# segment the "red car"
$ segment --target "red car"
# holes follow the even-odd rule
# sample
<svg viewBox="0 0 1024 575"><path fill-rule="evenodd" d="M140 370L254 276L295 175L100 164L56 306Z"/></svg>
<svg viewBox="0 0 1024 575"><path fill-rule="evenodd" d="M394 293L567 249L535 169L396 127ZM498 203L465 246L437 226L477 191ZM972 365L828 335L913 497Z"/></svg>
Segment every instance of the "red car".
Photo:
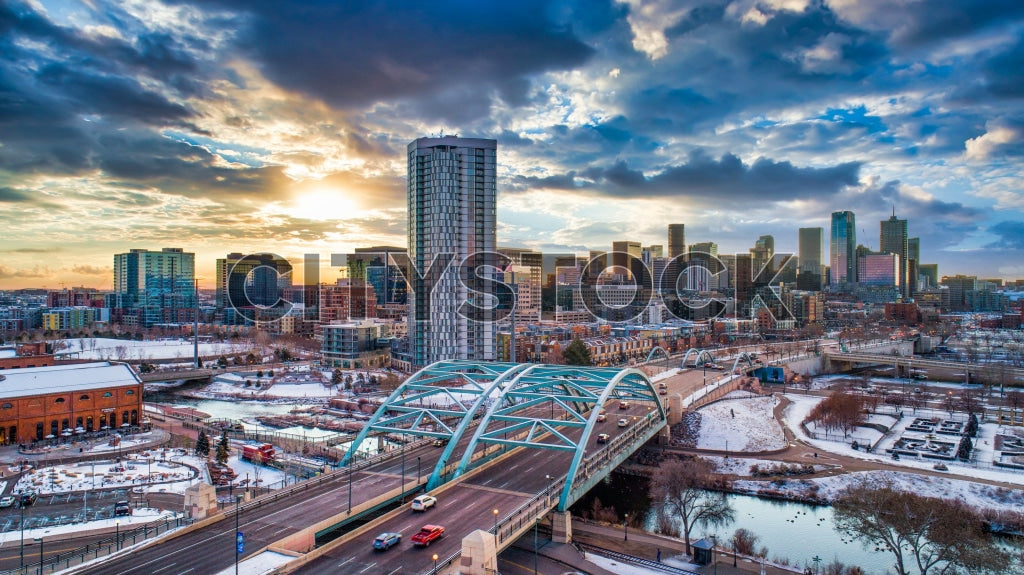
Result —
<svg viewBox="0 0 1024 575"><path fill-rule="evenodd" d="M434 541L438 539L444 535L445 529L443 526L433 525L424 525L419 532L413 535L410 539L413 545L427 547Z"/></svg>

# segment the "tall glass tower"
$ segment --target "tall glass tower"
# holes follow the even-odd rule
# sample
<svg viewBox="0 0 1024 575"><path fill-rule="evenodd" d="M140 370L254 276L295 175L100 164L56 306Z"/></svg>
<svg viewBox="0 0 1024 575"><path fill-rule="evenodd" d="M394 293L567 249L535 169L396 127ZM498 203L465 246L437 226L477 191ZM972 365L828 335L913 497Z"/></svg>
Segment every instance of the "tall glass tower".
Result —
<svg viewBox="0 0 1024 575"><path fill-rule="evenodd" d="M905 299L912 295L908 288L907 276L908 242L908 225L907 220L898 219L894 214L887 220L880 222L880 231L879 252L884 253L889 253L897 255L899 259L899 267L898 272L900 289Z"/></svg>
<svg viewBox="0 0 1024 575"><path fill-rule="evenodd" d="M799 273L797 282L799 289L817 291L821 291L822 275L822 268L824 264L824 230L820 227L813 228L798 228L798 269Z"/></svg>
<svg viewBox="0 0 1024 575"><path fill-rule="evenodd" d="M411 269L407 270L411 291L408 297L410 353L414 364L421 366L445 359L494 360L495 356L497 301L495 292L496 264L496 140L443 136L434 138L419 138L409 144L407 150L408 253Z"/></svg>
<svg viewBox="0 0 1024 575"><path fill-rule="evenodd" d="M848 291L854 288L856 281L856 249L857 243L856 239L855 218L853 211L832 212L830 240L830 256L831 284L836 288Z"/></svg>

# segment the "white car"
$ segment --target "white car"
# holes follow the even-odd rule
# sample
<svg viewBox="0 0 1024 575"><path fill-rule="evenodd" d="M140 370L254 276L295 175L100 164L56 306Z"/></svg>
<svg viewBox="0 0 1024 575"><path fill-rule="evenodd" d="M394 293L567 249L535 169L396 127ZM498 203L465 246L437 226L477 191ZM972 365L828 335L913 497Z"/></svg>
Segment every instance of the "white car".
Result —
<svg viewBox="0 0 1024 575"><path fill-rule="evenodd" d="M16 500L14 496L5 496L0 499L0 508L4 508L11 507L15 504Z"/></svg>
<svg viewBox="0 0 1024 575"><path fill-rule="evenodd" d="M421 495L414 499L411 504L411 509L414 511L424 511L436 505L437 498L429 495Z"/></svg>
<svg viewBox="0 0 1024 575"><path fill-rule="evenodd" d="M617 423L618 427L627 427L629 423L628 424L628 420L624 418L620 418Z"/></svg>

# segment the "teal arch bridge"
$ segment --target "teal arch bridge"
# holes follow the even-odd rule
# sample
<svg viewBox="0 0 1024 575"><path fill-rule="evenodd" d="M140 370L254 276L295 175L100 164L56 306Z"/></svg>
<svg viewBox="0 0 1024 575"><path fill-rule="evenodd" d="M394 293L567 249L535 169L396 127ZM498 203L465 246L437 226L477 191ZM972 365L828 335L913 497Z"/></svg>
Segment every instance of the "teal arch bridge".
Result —
<svg viewBox="0 0 1024 575"><path fill-rule="evenodd" d="M438 362L419 370L389 395L351 444L340 465L351 465L356 458L384 451L388 442L402 443L425 439L444 444L444 449L425 486L428 491L457 478L513 449L537 449L562 451L569 463L566 475L553 478L545 494L545 502L562 512L635 451L667 427L668 413L651 381L640 370L552 365L478 362L453 360ZM596 426L614 432L602 443L596 442ZM604 418L615 419L616 423L598 423ZM616 412L603 414L606 406Z"/></svg>

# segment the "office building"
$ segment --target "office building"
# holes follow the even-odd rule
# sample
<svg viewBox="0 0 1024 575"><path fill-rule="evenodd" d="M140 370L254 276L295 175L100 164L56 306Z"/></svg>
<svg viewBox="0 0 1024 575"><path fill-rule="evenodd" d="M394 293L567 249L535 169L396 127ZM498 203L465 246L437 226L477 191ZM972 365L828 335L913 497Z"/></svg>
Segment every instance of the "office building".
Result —
<svg viewBox="0 0 1024 575"><path fill-rule="evenodd" d="M377 246L366 248L355 248L355 253L348 256L349 277L355 279L363 279L373 287L379 305L405 305L407 301L407 282L401 264L406 261L407 252L405 248L386 246Z"/></svg>
<svg viewBox="0 0 1024 575"><path fill-rule="evenodd" d="M497 252L511 259L511 263L504 268L503 282L513 288L516 295L516 322L524 322L539 321L541 317L541 304L543 265L543 254L537 251L521 248L500 247Z"/></svg>
<svg viewBox="0 0 1024 575"><path fill-rule="evenodd" d="M898 287L900 279L899 274L899 258L896 254L888 253L871 253L862 255L858 259L858 285L865 287Z"/></svg>
<svg viewBox="0 0 1024 575"><path fill-rule="evenodd" d="M667 245L669 258L675 258L686 253L685 230L685 224L668 224L668 230Z"/></svg>
<svg viewBox="0 0 1024 575"><path fill-rule="evenodd" d="M638 277L643 275L638 267L642 262L642 248L640 242L630 241L617 241L612 243L612 261L609 263L615 268L612 273L629 278Z"/></svg>
<svg viewBox="0 0 1024 575"><path fill-rule="evenodd" d="M765 283L770 283L773 273L772 260L774 253L774 238L770 235L761 235L755 243L755 244L749 251L751 256L754 276L756 280ZM765 278L757 277L764 274Z"/></svg>
<svg viewBox="0 0 1024 575"><path fill-rule="evenodd" d="M918 291L920 259L920 237L908 238L907 264L906 269L907 286L906 292L911 298Z"/></svg>
<svg viewBox="0 0 1024 575"><path fill-rule="evenodd" d="M112 298L117 317L121 323L148 327L161 323L184 323L192 320L196 303L195 282L195 253L185 253L181 248L163 248L160 252L143 249L132 249L128 253L114 254L114 287Z"/></svg>
<svg viewBox="0 0 1024 575"><path fill-rule="evenodd" d="M409 352L412 365L423 366L444 359L491 360L495 357L497 304L495 300L493 274L496 245L496 140L443 136L416 139L407 146L407 223L409 264L412 268L406 274L411 286L409 300ZM451 265L442 268L434 262L435 258L451 258Z"/></svg>
<svg viewBox="0 0 1024 575"><path fill-rule="evenodd" d="M824 259L824 229L820 227L800 228L798 232L798 270L797 285L798 289L808 291L820 291L822 286Z"/></svg>
<svg viewBox="0 0 1024 575"><path fill-rule="evenodd" d="M880 229L879 252L895 254L899 259L899 273L898 284L904 299L908 299L911 294L907 290L907 283L908 235L907 219L898 219L893 210L893 215L887 220L880 222Z"/></svg>
<svg viewBox="0 0 1024 575"><path fill-rule="evenodd" d="M855 284L857 275L856 242L856 228L854 212L849 211L832 212L830 232L830 257L829 261L832 287L840 291L852 291Z"/></svg>

